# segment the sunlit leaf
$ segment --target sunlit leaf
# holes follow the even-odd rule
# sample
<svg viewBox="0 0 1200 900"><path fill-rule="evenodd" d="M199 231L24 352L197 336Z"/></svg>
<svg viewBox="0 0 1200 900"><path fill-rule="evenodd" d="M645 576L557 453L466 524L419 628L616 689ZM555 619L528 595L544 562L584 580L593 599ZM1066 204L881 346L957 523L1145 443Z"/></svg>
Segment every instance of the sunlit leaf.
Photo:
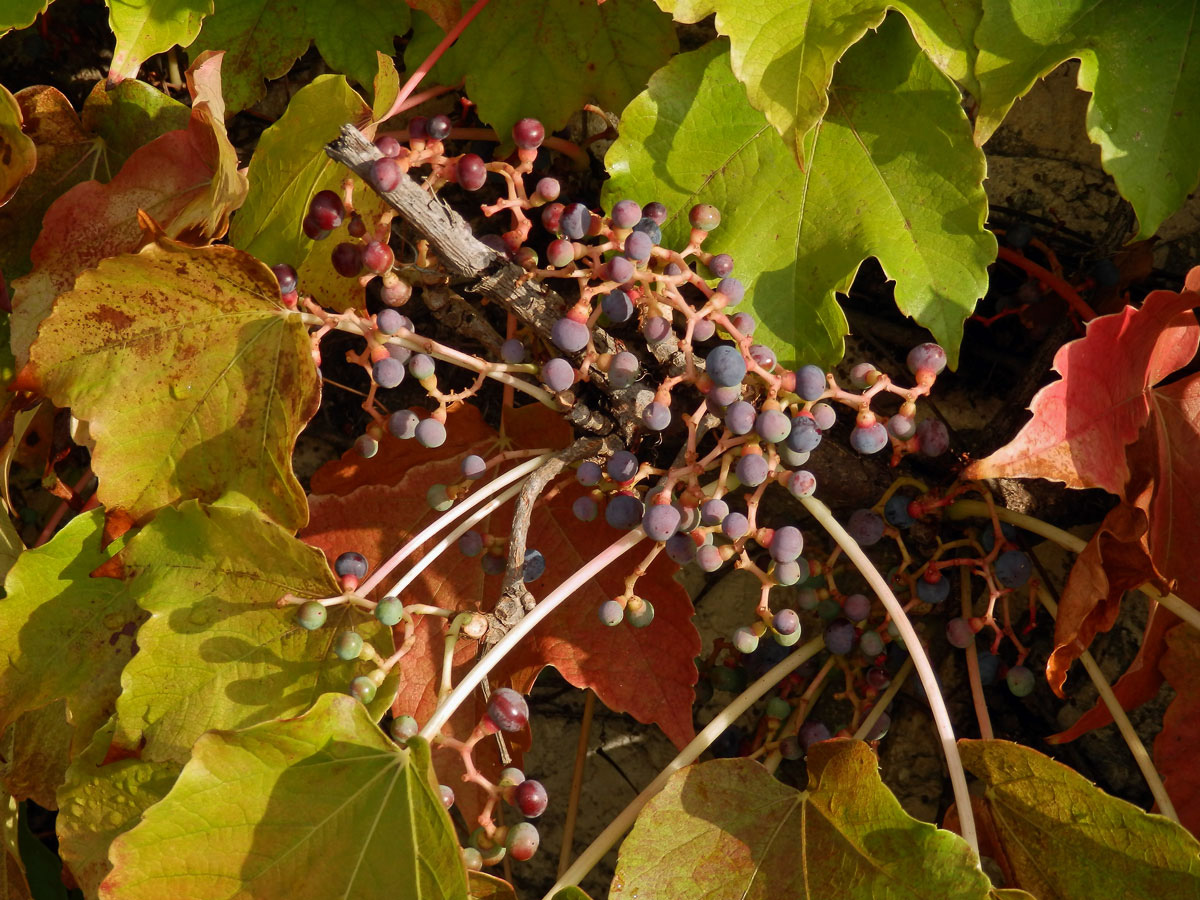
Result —
<svg viewBox="0 0 1200 900"><path fill-rule="evenodd" d="M186 46L190 44L200 29L203 17L213 12L213 0L120 0L109 5L109 23L116 40L108 77L110 83L115 84L126 78L136 77L142 63L153 54L164 52L176 45Z"/></svg>
<svg viewBox="0 0 1200 900"><path fill-rule="evenodd" d="M1171 0L1149 6L1117 0L1066 0L1050 4L1040 0L983 0L984 15L975 36L979 49L977 64L979 110L975 127L981 142L996 130L1015 100L1027 92L1035 81L1068 59L1079 58L1078 87L1092 94L1087 111L1087 134L1100 148L1103 169L1112 175L1122 195L1130 201L1139 219L1138 239L1151 237L1165 218L1179 208L1200 181L1200 127L1191 112L1200 104L1200 81L1194 74L1200 63L1200 26L1194 0Z"/></svg>
<svg viewBox="0 0 1200 900"><path fill-rule="evenodd" d="M134 633L144 617L122 581L90 575L121 547L120 542L101 548L103 510L94 510L75 517L48 543L24 552L5 579L5 598L0 601L0 653L9 663L0 669L0 733L24 713L65 697L70 716L83 741L110 716L119 688L120 672L134 652Z"/></svg>
<svg viewBox="0 0 1200 900"><path fill-rule="evenodd" d="M1200 844L1186 830L1164 818L1148 814L1125 801L1108 796L1071 769L1031 749L1007 741L960 740L963 765L986 785L986 797L1019 886L1042 900L1067 900L1085 895L1090 900L1126 900L1131 897L1187 897L1200 893Z"/></svg>
<svg viewBox="0 0 1200 900"><path fill-rule="evenodd" d="M968 845L956 835L909 817L878 777L876 756L865 743L840 740L814 744L808 752L809 787L803 793L779 782L760 763L745 759L716 760L684 768L672 775L661 792L648 802L621 848L610 899L673 900L682 897L738 897L747 900L800 897L860 900L987 898L990 885Z"/></svg>
<svg viewBox="0 0 1200 900"><path fill-rule="evenodd" d="M749 105L720 42L675 58L623 112L620 136L605 158L611 177L603 192L606 208L623 197L664 202L669 210L663 243L681 247L688 239L688 211L697 201L716 205L723 221L705 242L705 250L729 252L735 259L735 274L748 288L746 305L759 322L756 338L772 346L783 361L833 364L841 359L847 324L834 295L848 288L863 260L874 255L895 284L897 305L931 331L955 361L963 322L987 287L987 266L995 256L995 240L982 226L986 210L983 155L972 142L957 90L921 54L901 18L895 16L852 48L837 67L827 116L808 136L808 168L800 172L790 151L761 114Z"/></svg>
<svg viewBox="0 0 1200 900"><path fill-rule="evenodd" d="M331 897L402 897L417 900L466 897L467 881L453 827L430 776L428 746L417 738L400 750L382 735L359 702L343 695L323 695L312 711L298 719L271 722L240 732L213 731L199 739L177 783L164 800L150 808L136 827L116 840L110 853L114 867L100 889L104 900L161 900L164 896L209 900L239 896L326 900ZM349 853L330 852L330 847L353 848Z"/></svg>
<svg viewBox="0 0 1200 900"><path fill-rule="evenodd" d="M16 192L20 184L36 167L37 156L35 143L22 131L22 113L16 98L0 84L0 206L6 204Z"/></svg>
<svg viewBox="0 0 1200 900"><path fill-rule="evenodd" d="M300 320L280 306L277 282L267 266L231 247L188 248L162 238L137 254L109 258L77 278L74 289L58 298L52 315L42 323L23 380L88 423L95 448L91 464L99 479L98 497L109 508L121 507L138 519L163 506L192 496L211 502L230 490L243 493L279 523L295 529L308 519L304 493L290 467L295 437L317 408L319 390L306 330Z"/></svg>
<svg viewBox="0 0 1200 900"><path fill-rule="evenodd" d="M327 597L341 593L321 555L252 510L201 506L191 501L180 508L164 510L132 540L120 559L135 599L151 616L138 632L139 653L123 672L115 742L148 760L184 762L195 739L207 729L243 727L305 710L325 691L345 692L354 676L369 673L375 666L364 661L342 661L333 654L333 643L339 631L353 628L385 658L394 651L390 630L371 617L343 605L332 610L325 628L309 632L296 624L293 609L278 609L275 602L286 592L302 597ZM396 685L394 676L381 687L371 707L379 718L390 704Z"/></svg>

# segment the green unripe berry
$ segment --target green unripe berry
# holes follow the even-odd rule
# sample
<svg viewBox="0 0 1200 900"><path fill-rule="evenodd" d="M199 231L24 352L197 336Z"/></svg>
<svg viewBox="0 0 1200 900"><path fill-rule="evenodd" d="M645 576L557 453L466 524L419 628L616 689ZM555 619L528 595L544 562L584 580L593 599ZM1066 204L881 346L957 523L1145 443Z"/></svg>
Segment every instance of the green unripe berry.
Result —
<svg viewBox="0 0 1200 900"><path fill-rule="evenodd" d="M393 719L390 726L390 733L393 739L398 743L402 744L418 734L419 730L419 725L414 717L407 715L401 715Z"/></svg>
<svg viewBox="0 0 1200 900"><path fill-rule="evenodd" d="M321 603L314 601L309 601L301 605L296 615L296 622L302 627L311 631L316 630L323 626L327 619L327 610Z"/></svg>
<svg viewBox="0 0 1200 900"><path fill-rule="evenodd" d="M355 631L344 631L338 635L334 645L334 652L341 659L347 661L357 659L363 647L363 638Z"/></svg>
<svg viewBox="0 0 1200 900"><path fill-rule="evenodd" d="M791 713L792 709L791 704L781 697L773 697L768 703L766 709L766 715L771 718L782 720L786 719Z"/></svg>
<svg viewBox="0 0 1200 900"><path fill-rule="evenodd" d="M364 704L368 704L375 698L377 690L377 685L369 676L358 676L352 680L349 691L350 694Z"/></svg>
<svg viewBox="0 0 1200 900"><path fill-rule="evenodd" d="M377 619L383 624L389 626L393 626L401 621L403 608L402 603L398 597L384 597L377 605L374 612Z"/></svg>
<svg viewBox="0 0 1200 900"><path fill-rule="evenodd" d="M632 597L627 602L625 613L627 621L633 626L639 628L646 627L654 620L654 607L649 601L639 597Z"/></svg>
<svg viewBox="0 0 1200 900"><path fill-rule="evenodd" d="M508 851L515 860L522 861L530 859L538 848L541 838L535 825L528 822L521 822L510 829L507 836L506 845Z"/></svg>
<svg viewBox="0 0 1200 900"><path fill-rule="evenodd" d="M462 857L464 865L468 870L475 871L480 871L483 867L483 858L479 851L472 847L462 848Z"/></svg>

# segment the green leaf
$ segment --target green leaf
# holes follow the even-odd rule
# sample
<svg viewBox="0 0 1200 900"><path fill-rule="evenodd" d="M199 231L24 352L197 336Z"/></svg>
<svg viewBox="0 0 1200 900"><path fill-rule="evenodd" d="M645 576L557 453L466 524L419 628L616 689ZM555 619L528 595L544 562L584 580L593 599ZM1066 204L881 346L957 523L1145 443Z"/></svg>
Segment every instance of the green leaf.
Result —
<svg viewBox="0 0 1200 900"><path fill-rule="evenodd" d="M37 900L67 900L67 892L61 876L62 862L56 853L43 843L29 828L27 813L27 804L22 802L18 824L18 842L22 861L31 894Z"/></svg>
<svg viewBox="0 0 1200 900"><path fill-rule="evenodd" d="M65 700L59 699L45 706L24 712L10 725L0 741L0 776L8 793L20 800L31 799L41 807L52 810L57 808L55 793L64 778L71 755L71 748L75 730L68 721ZM115 689L111 701L115 703Z"/></svg>
<svg viewBox="0 0 1200 900"><path fill-rule="evenodd" d="M747 759L717 760L687 767L671 776L661 793L648 802L621 848L610 899L673 900L680 897L720 897L767 898L796 897L885 900L896 898L987 898L990 886L968 845L960 837L909 817L878 777L876 756L865 743L839 739L814 745L808 753L809 789L801 793L779 782L758 763Z"/></svg>
<svg viewBox="0 0 1200 900"><path fill-rule="evenodd" d="M231 114L256 104L265 94L264 82L286 74L315 38L318 51L333 70L345 73L362 85L370 87L377 70L376 51L390 57L394 51L394 38L410 30L409 7L391 0L217 0L213 14L205 18L201 31L188 49L193 56L203 50L226 51L226 105Z"/></svg>
<svg viewBox="0 0 1200 900"><path fill-rule="evenodd" d="M35 143L22 130L23 116L17 100L7 89L0 85L0 206L4 205L13 197L21 183L36 167L37 156Z"/></svg>
<svg viewBox="0 0 1200 900"><path fill-rule="evenodd" d="M106 181L113 177L136 150L168 132L188 128L190 111L186 105L175 100L163 91L139 80L125 80L109 90L103 82L98 81L86 100L80 117L83 128L104 142L103 172L101 180Z"/></svg>
<svg viewBox="0 0 1200 900"><path fill-rule="evenodd" d="M328 898L458 898L467 896L466 877L454 831L431 777L428 744L416 738L401 750L384 737L358 702L344 695L323 695L311 712L298 719L268 723L240 732L215 731L202 737L174 787L164 800L147 810L140 824L115 841L110 854L115 867L100 889L104 900L160 900L164 897L216 900L235 896L324 900Z"/></svg>
<svg viewBox="0 0 1200 900"><path fill-rule="evenodd" d="M213 0L120 0L109 4L109 23L116 40L108 78L109 83L115 84L124 79L136 77L142 62L155 53L165 52L175 45L188 46L200 30L202 19L213 11Z"/></svg>
<svg viewBox="0 0 1200 900"><path fill-rule="evenodd" d="M469 900L516 900L516 896L512 886L500 878L478 871L468 871Z"/></svg>
<svg viewBox="0 0 1200 900"><path fill-rule="evenodd" d="M205 50L225 51L225 76L224 97L227 109L232 113L254 106L266 93L264 80L275 79L287 73L295 62L308 48L311 38L306 19L296 0L242 0L238 2L221 1L216 3L214 13L207 17L187 52L194 55Z"/></svg>
<svg viewBox="0 0 1200 900"><path fill-rule="evenodd" d="M602 4L572 0L512 0L487 5L432 71L431 78L453 84L465 78L467 95L477 104L478 115L506 141L514 124L523 117L540 118L548 133L564 127L569 117L589 101L616 112L643 88L650 75L665 63L678 48L670 18L642 0L608 0ZM444 34L425 17L413 17L418 29L405 54L406 68L415 69Z"/></svg>
<svg viewBox="0 0 1200 900"><path fill-rule="evenodd" d="M880 25L888 8L898 8L909 18L914 35L933 61L948 75L970 89L975 85L972 72L974 51L973 34L981 15L978 0L914 0L910 4L863 0L778 0L749 4L736 0L655 0L679 21L693 23L715 13L716 30L731 39L731 67L746 89L750 102L777 130L801 163L804 158L804 138L826 113L835 64L869 30Z"/></svg>
<svg viewBox="0 0 1200 900"><path fill-rule="evenodd" d="M233 245L271 264L285 262L297 267L315 245L300 230L311 197L320 190L340 184L343 169L324 154L324 145L337 136L341 125L350 122L361 126L370 120L371 111L341 76L320 76L295 94L281 118L263 132L249 165L249 191L246 201L234 218L229 236Z"/></svg>
<svg viewBox="0 0 1200 900"><path fill-rule="evenodd" d="M135 758L128 758L106 761L115 728L115 720L111 720L96 732L87 748L73 761L57 794L58 812L55 825L61 855L86 897L96 898L100 884L111 869L108 859L108 850L113 840L136 824L147 809L166 795L178 776L182 766L175 763L149 762Z"/></svg>
<svg viewBox="0 0 1200 900"><path fill-rule="evenodd" d="M556 892L552 900L592 900L583 890L576 886L567 886Z"/></svg>
<svg viewBox="0 0 1200 900"><path fill-rule="evenodd" d="M53 0L6 0L6 4L0 12L0 36L10 29L18 29L27 27L34 22L38 14L44 11Z"/></svg>
<svg viewBox="0 0 1200 900"><path fill-rule="evenodd" d="M135 599L151 616L138 633L139 654L124 670L115 742L149 761L186 761L192 744L205 730L244 727L306 710L323 692L346 691L352 678L375 669L365 661L342 661L332 653L337 633L352 627L384 657L394 652L391 630L363 612L341 605L332 610L325 628L310 632L295 624L293 609L277 609L276 602L285 592L304 597L329 597L341 592L322 555L252 510L187 503L179 509L165 509L133 539L121 557ZM396 675L382 685L370 709L380 718L395 695Z"/></svg>
<svg viewBox="0 0 1200 900"><path fill-rule="evenodd" d="M652 78L648 90L631 103L621 118L621 135L605 158L611 177L603 192L606 209L623 197L664 202L672 214L664 228L664 243L680 247L688 241L687 211L698 201L719 207L723 221L705 243L705 249L734 255L737 275L748 287L748 306L761 323L755 337L775 348L782 362L836 363L842 356L847 325L834 293L847 290L863 260L873 255L894 281L898 307L932 332L955 364L963 323L987 288L987 265L995 258L995 239L985 229L984 156L973 143L957 90L922 56L901 18L894 16L847 53L834 78L829 115L808 135L808 168L801 173L790 151L761 114L749 106L721 41L678 57Z"/></svg>
<svg viewBox="0 0 1200 900"><path fill-rule="evenodd" d="M1150 7L1120 0L1070 0L1050 4L1037 0L984 0L984 15L976 36L980 48L977 69L980 87L976 132L981 144L995 131L1017 97L1024 95L1035 81L1069 58L1079 58L1078 87L1092 94L1086 119L1089 138L1100 147L1102 166L1113 177L1122 195L1131 202L1139 220L1138 240L1150 237L1200 183L1200 127L1193 111L1200 106L1200 80L1194 75L1200 64L1200 28L1195 0L1173 0Z"/></svg>
<svg viewBox="0 0 1200 900"><path fill-rule="evenodd" d="M48 544L24 551L5 579L5 598L0 601L0 656L9 662L0 669L0 733L23 714L65 697L70 717L83 741L110 716L119 688L120 672L134 652L134 634L143 616L123 582L90 574L122 547L119 541L102 548L104 510L96 509L73 518Z"/></svg>
<svg viewBox="0 0 1200 900"><path fill-rule="evenodd" d="M964 767L985 783L987 800L999 838L1020 886L1042 900L1067 900L1083 896L1093 900L1125 900L1132 897L1200 897L1200 844L1189 832L1164 817L1148 814L1127 802L1108 796L1069 768L1029 748L1004 741L959 740Z"/></svg>
<svg viewBox="0 0 1200 900"><path fill-rule="evenodd" d="M318 406L319 388L307 332L300 319L280 306L277 283L267 266L231 247L189 248L163 239L134 254L108 258L79 276L73 289L56 299L53 313L41 325L20 383L41 389L53 401L87 422L95 447L91 463L99 479L98 498L108 509L122 507L138 520L161 507L193 496L211 502L230 490L243 493L280 524L297 529L307 520L306 496L290 467L296 436Z"/></svg>

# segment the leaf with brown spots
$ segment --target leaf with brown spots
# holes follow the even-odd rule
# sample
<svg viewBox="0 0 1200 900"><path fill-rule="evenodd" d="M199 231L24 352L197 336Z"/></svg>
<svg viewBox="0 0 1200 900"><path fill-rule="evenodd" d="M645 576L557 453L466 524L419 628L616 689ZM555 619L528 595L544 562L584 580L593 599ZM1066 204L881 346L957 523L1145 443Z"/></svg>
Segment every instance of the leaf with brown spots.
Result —
<svg viewBox="0 0 1200 900"><path fill-rule="evenodd" d="M46 211L40 235L29 254L34 270L14 284L12 342L18 365L24 365L38 324L48 315L55 297L71 288L78 274L110 256L135 252L144 242L138 211L144 211L167 236L204 244L226 232L229 215L245 199L246 178L238 172L235 152L226 135L219 92L220 54L200 58L187 74L194 98L190 118L182 129L170 131L133 152L114 179L105 184L91 179L66 190ZM107 117L101 117L95 105L84 108L85 118L100 127L108 120L132 113L117 103L107 109ZM116 91L128 93L137 82L124 82Z"/></svg>
<svg viewBox="0 0 1200 900"><path fill-rule="evenodd" d="M99 481L98 498L108 508L123 508L140 521L161 507L190 498L211 502L230 492L240 493L283 527L296 530L308 520L305 493L292 471L291 457L296 437L318 406L319 388L306 329L297 316L280 306L277 283L269 269L253 257L229 247L190 248L162 239L137 253L107 259L78 278L73 290L57 298L52 315L41 324L28 366L17 379L24 388L35 388L88 423L95 450L91 462Z"/></svg>

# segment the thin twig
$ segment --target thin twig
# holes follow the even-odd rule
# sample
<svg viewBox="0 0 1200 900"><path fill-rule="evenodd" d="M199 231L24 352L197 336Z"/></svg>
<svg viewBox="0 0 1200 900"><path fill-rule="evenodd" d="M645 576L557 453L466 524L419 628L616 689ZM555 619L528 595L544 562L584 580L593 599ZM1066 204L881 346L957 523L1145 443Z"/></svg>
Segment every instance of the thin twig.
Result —
<svg viewBox="0 0 1200 900"><path fill-rule="evenodd" d="M563 827L557 876L561 877L568 867L572 853L574 832L577 818L587 757L590 729L594 713L595 693L588 689L585 693L585 704L581 721L572 780L565 821Z"/></svg>

